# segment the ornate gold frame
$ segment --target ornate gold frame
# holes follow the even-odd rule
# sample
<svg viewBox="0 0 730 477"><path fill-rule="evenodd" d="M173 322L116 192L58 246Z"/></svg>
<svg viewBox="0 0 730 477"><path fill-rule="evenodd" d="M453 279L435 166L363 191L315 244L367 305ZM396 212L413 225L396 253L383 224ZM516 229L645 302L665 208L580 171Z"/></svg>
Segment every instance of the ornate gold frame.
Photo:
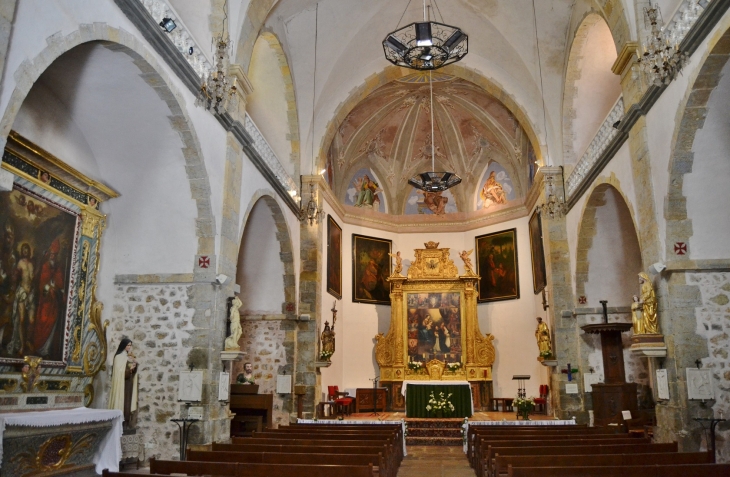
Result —
<svg viewBox="0 0 730 477"><path fill-rule="evenodd" d="M106 332L109 322L102 322L103 304L95 298L99 265L101 236L106 225L106 216L98 210L100 202L117 197L119 194L107 186L84 175L56 157L12 130L8 137L1 167L15 176L14 181L24 187L45 191L75 206L80 220L80 234L76 244L78 248L78 272L76 278L77 284L74 313L69 319L73 322L65 371L69 379L63 381L62 389L71 392L83 392L87 398L85 404L89 405L93 399L93 392L89 393L88 389L96 375L105 368L107 349ZM36 384L40 390L47 386L40 375ZM7 372L7 366L1 366L0 374Z"/></svg>
<svg viewBox="0 0 730 477"><path fill-rule="evenodd" d="M390 276L391 290L391 322L387 336L381 333L376 336L375 354L380 370L380 379L384 382L411 380L450 380L491 381L495 352L492 342L494 338L491 334L483 335L479 328L477 312L477 284L480 277L471 272L459 277L457 267L450 258L449 248L438 248L438 243L428 242L425 249L415 249L416 258L408 270L408 278L397 273ZM415 372L408 367L407 348L408 333L407 322L407 304L404 299L405 294L416 292L431 292L452 293L457 292L461 294L462 332L462 366L457 372L444 374L445 363L434 359L425 364L427 373Z"/></svg>

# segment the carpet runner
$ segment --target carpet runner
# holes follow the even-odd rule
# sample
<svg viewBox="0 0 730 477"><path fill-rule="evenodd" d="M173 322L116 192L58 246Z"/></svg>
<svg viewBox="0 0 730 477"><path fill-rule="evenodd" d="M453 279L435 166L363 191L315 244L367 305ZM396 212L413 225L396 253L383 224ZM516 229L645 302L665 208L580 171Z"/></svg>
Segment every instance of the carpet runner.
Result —
<svg viewBox="0 0 730 477"><path fill-rule="evenodd" d="M414 445L418 446L422 445L441 446L462 446L462 442L463 436L462 431L463 419L448 419L426 418L422 419L416 418L406 418L407 429L406 444L409 446Z"/></svg>

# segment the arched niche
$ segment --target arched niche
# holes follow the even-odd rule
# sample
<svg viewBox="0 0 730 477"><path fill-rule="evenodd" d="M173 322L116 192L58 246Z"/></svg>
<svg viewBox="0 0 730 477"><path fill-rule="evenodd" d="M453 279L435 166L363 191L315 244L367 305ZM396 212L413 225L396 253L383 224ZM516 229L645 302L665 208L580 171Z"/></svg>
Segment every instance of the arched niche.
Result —
<svg viewBox="0 0 730 477"><path fill-rule="evenodd" d="M620 77L614 74L611 69L618 56L610 28L603 18L597 14L589 14L582 22L575 35L569 55L564 96L563 112L564 160L566 164L575 164L585 151L602 123L621 94Z"/></svg>
<svg viewBox="0 0 730 477"><path fill-rule="evenodd" d="M253 89L248 98L247 111L288 173L293 177L299 176L299 132L298 115L293 83L287 59L280 43L274 34L263 31L254 45L248 73Z"/></svg>
<svg viewBox="0 0 730 477"><path fill-rule="evenodd" d="M582 218L579 231L576 265L576 293L582 306L593 307L600 307L600 300L607 300L610 306L629 306L632 300L632 296L638 293L638 273L642 271L641 251L632 214L626 201L618 189L610 184L601 184L593 190L587 202ZM580 299L585 296L585 303Z"/></svg>

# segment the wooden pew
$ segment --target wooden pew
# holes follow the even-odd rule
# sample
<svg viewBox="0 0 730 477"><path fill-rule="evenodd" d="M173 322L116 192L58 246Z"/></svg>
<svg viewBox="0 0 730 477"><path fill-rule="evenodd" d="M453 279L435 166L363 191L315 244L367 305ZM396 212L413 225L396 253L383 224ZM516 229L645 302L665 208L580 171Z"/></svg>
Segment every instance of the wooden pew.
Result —
<svg viewBox="0 0 730 477"><path fill-rule="evenodd" d="M633 477L691 477L695 476L708 477L727 477L730 473L730 464L687 464L685 465L648 465L626 466L582 467L526 467L514 468L510 466L508 474L511 477L532 477L536 476L545 477L603 477L610 476Z"/></svg>
<svg viewBox="0 0 730 477"><path fill-rule="evenodd" d="M498 455L495 459L495 476L504 476L508 474L508 465L514 468L527 467L573 467L606 466L647 465L658 464L662 465L677 464L700 464L711 463L711 455L707 452L696 452L692 453L617 454L595 455L566 455L558 456L554 455L532 456L508 456Z"/></svg>
<svg viewBox="0 0 730 477"><path fill-rule="evenodd" d="M613 454L638 453L657 453L678 452L678 446L676 442L671 443L657 444L615 444L559 446L551 446L547 445L528 447L506 447L490 446L487 454L476 470L482 471L477 474L481 476L493 475L493 469L492 462L493 458L499 455L548 455Z"/></svg>
<svg viewBox="0 0 730 477"><path fill-rule="evenodd" d="M558 446L562 447L579 445L632 444L647 444L651 442L649 438L634 438L623 435L609 436L609 435L587 436L589 437L571 435L562 437L552 436L549 438L537 438L536 436L510 437L484 437L479 441L479 445L476 449L476 458L478 462L488 458L490 454L489 449L492 447L533 447Z"/></svg>
<svg viewBox="0 0 730 477"><path fill-rule="evenodd" d="M303 477L373 477L373 465L314 465L292 464L244 463L218 462L164 461L154 461L154 468L151 460L151 471L163 475L177 474L194 475L207 475L241 477Z"/></svg>

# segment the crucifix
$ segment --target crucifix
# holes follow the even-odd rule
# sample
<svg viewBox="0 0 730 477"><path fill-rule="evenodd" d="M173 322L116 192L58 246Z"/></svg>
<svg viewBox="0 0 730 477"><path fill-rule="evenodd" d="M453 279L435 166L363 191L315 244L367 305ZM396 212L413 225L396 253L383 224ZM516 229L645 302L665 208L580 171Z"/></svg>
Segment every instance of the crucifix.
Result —
<svg viewBox="0 0 730 477"><path fill-rule="evenodd" d="M574 373L578 373L578 368L572 368L570 363L568 363L566 367L566 368L561 370L561 373L566 374L567 374L569 383L571 380L572 382L573 374Z"/></svg>

